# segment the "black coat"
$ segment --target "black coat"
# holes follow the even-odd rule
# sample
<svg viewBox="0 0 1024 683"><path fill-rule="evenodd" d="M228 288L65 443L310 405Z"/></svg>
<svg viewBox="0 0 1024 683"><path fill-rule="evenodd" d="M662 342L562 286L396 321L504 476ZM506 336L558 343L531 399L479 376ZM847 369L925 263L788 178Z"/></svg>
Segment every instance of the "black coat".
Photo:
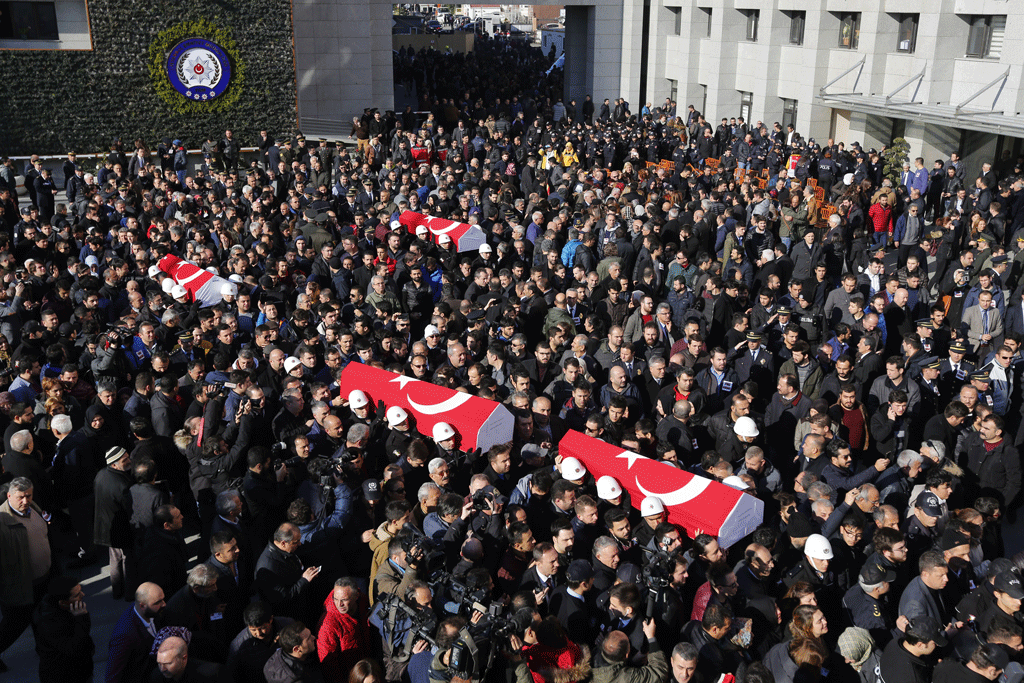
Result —
<svg viewBox="0 0 1024 683"><path fill-rule="evenodd" d="M305 618L305 607L303 599L303 593L309 581L302 577L303 570L301 562L294 553L286 553L277 547L273 542L269 542L257 562L255 576L255 586L257 594L270 605L274 614L300 619Z"/></svg>
<svg viewBox="0 0 1024 683"><path fill-rule="evenodd" d="M61 609L48 597L38 605L32 617L32 626L36 651L39 657L39 682L44 683L83 683L92 680L95 645L90 635L91 621L89 614L74 616L67 610Z"/></svg>
<svg viewBox="0 0 1024 683"><path fill-rule="evenodd" d="M155 583L163 589L165 596L172 596L185 585L189 554L181 534L152 527L147 530L138 567L140 583L148 581Z"/></svg>
<svg viewBox="0 0 1024 683"><path fill-rule="evenodd" d="M94 481L95 508L93 533L94 542L98 545L123 549L131 547L132 532L130 522L132 514L132 498L129 491L132 484L131 474L108 467L96 474Z"/></svg>

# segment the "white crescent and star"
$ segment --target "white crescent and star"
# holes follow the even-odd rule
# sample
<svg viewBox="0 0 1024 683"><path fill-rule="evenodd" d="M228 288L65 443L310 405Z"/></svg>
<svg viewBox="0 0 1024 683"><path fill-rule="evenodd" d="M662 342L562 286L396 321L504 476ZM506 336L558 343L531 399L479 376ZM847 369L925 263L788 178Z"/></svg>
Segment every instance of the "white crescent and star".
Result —
<svg viewBox="0 0 1024 683"><path fill-rule="evenodd" d="M651 496L659 498L665 506L673 506L686 503L702 494L712 481L703 477L695 476L686 484L675 491L666 493L658 493L650 491L640 483L639 477L635 475L635 483L638 489L646 496ZM649 460L645 456L629 451L625 451L615 457L627 459L627 470L631 469L635 462L639 459Z"/></svg>
<svg viewBox="0 0 1024 683"><path fill-rule="evenodd" d="M409 396L407 390L406 399L411 407L422 414L429 415L435 415L456 410L472 398L471 394L459 392L439 403L435 404L421 404L416 402ZM419 382L421 381L404 375L400 375L389 381L399 383L400 389L405 389L407 384L411 382Z"/></svg>

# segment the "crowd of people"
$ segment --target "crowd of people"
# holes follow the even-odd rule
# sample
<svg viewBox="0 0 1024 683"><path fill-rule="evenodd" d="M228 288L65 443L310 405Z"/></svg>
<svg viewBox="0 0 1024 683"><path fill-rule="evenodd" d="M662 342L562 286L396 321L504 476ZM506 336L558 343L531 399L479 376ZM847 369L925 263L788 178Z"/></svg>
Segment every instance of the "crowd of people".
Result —
<svg viewBox="0 0 1024 683"><path fill-rule="evenodd" d="M0 654L32 626L41 681L91 681L95 649L80 574L106 563L113 597L129 602L107 646L105 681L421 682L467 680L576 683L851 681L901 683L992 680L1021 669L1024 556L1004 549L1001 528L1019 503L1024 317L1024 179L1007 158L971 174L957 154L886 177L879 150L804 138L790 127L723 119L717 129L691 107L564 101L553 90L526 86L549 78L527 48L494 45L474 57L402 54L405 67L432 65L417 85L431 107L426 119L370 110L354 123L355 148L263 133L250 160L230 133L205 143L201 166L179 168L180 140L162 142L154 162L142 145L129 161L118 141L95 174L67 155L63 204L33 158L28 198L18 196L9 159L0 168L0 350L5 502L0 507ZM659 497L631 498L624 482L594 475L557 447L569 429L739 490L764 502L763 523L728 549L706 530L686 528ZM371 400L373 387L341 391L339 376L349 363L362 363L504 404L515 418L511 440L482 452L444 421L425 433L405 408ZM487 241L471 253L422 226L411 232L397 219L409 211L476 225ZM221 275L217 302L207 306L156 264L169 254ZM511 52L524 70L509 79L442 80L448 60L497 75Z"/></svg>

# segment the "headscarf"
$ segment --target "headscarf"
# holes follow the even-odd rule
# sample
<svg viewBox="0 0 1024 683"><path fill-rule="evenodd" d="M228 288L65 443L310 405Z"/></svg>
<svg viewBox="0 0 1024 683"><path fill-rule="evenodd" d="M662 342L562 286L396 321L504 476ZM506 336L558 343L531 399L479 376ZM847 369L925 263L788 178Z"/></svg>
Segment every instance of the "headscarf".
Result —
<svg viewBox="0 0 1024 683"><path fill-rule="evenodd" d="M869 657L874 647L874 642L869 632L865 629L857 627L848 627L840 636L838 640L838 648L843 657L852 660L852 667L859 672Z"/></svg>

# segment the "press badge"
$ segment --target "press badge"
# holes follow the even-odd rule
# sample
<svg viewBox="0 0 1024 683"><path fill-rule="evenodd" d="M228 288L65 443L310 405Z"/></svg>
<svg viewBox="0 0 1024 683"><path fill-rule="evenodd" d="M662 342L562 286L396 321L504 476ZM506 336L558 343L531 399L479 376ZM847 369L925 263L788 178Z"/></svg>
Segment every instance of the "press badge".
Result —
<svg viewBox="0 0 1024 683"><path fill-rule="evenodd" d="M722 386L722 390L727 392L731 391L733 384L731 381L723 381Z"/></svg>
<svg viewBox="0 0 1024 683"><path fill-rule="evenodd" d="M963 369L958 369L956 375L957 379L962 380L966 378L966 373Z"/></svg>

